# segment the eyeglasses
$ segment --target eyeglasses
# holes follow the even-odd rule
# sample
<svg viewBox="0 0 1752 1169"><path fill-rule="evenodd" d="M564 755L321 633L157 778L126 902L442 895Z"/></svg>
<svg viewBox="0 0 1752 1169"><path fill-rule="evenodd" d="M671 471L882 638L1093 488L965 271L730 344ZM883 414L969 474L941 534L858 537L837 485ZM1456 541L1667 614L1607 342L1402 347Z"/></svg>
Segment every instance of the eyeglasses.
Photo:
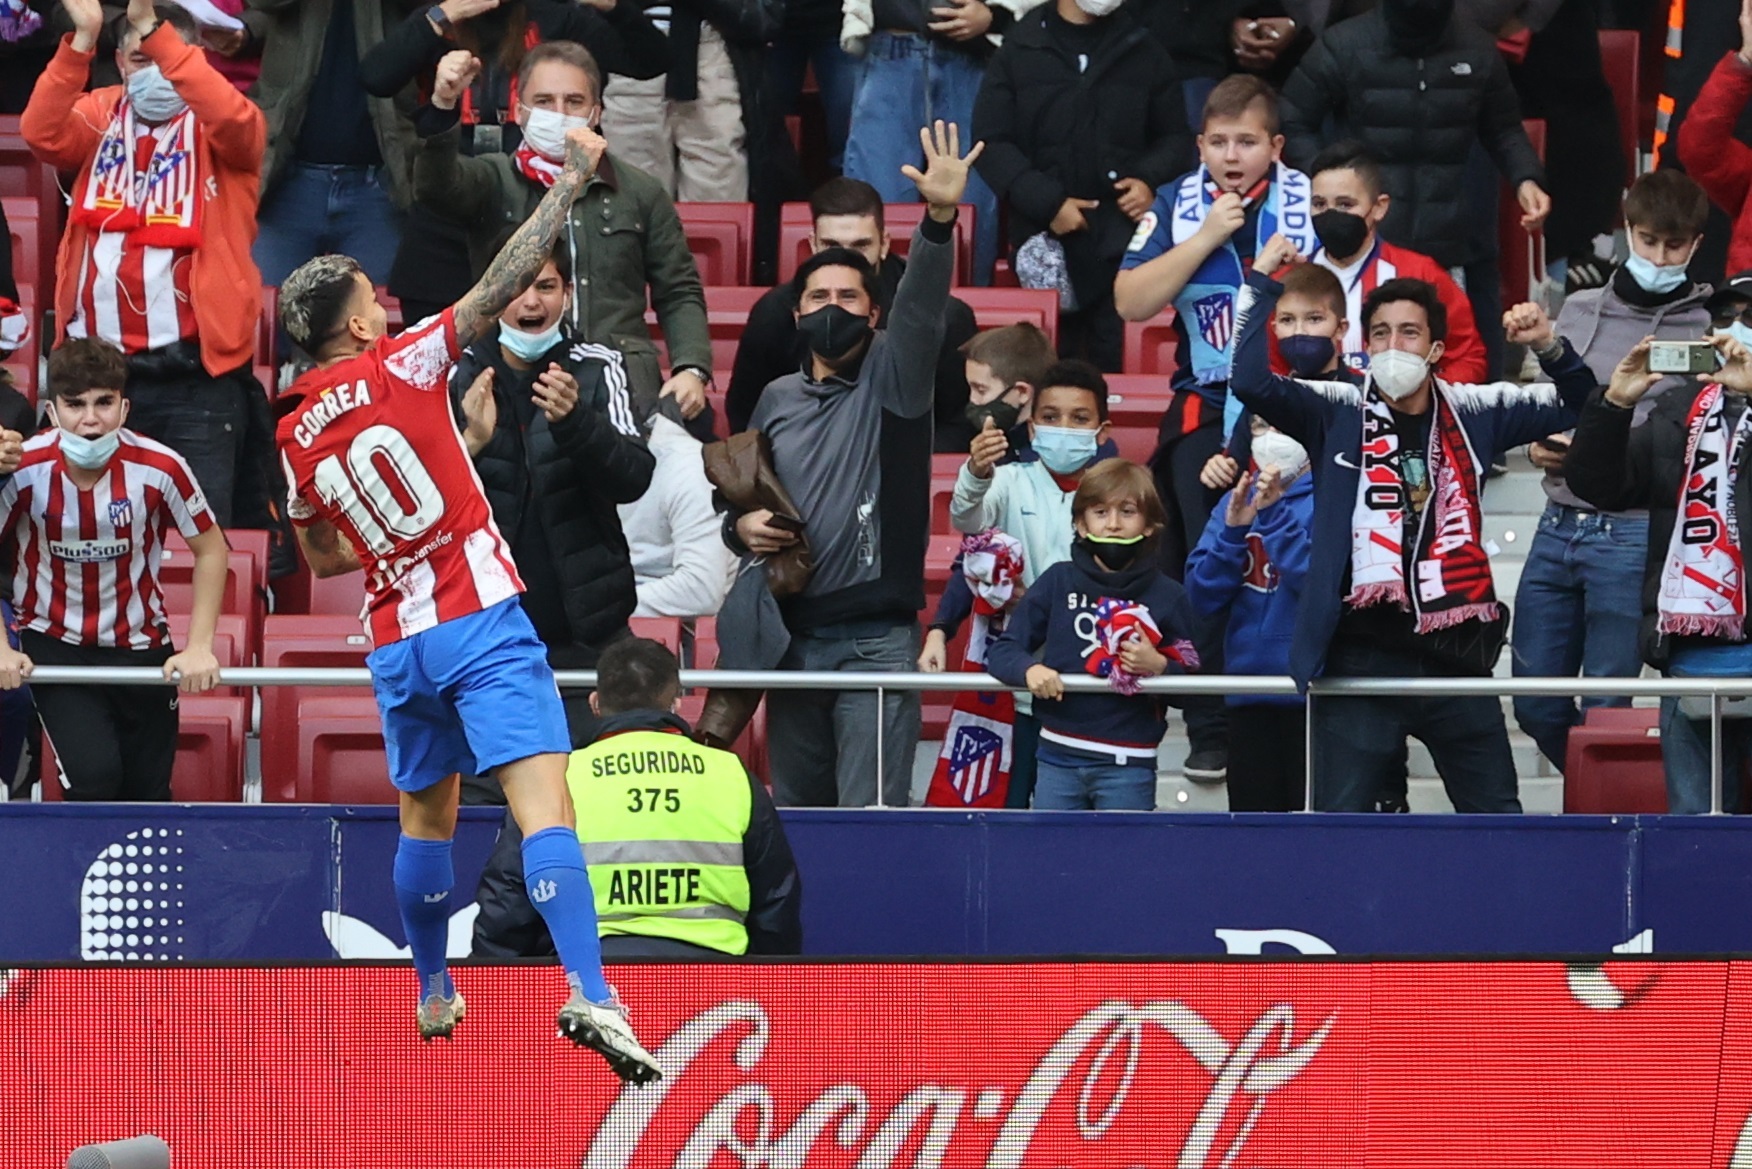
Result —
<svg viewBox="0 0 1752 1169"><path fill-rule="evenodd" d="M1719 312L1712 315L1714 327L1719 330L1724 328L1736 321L1752 329L1752 303L1748 303L1738 312Z"/></svg>

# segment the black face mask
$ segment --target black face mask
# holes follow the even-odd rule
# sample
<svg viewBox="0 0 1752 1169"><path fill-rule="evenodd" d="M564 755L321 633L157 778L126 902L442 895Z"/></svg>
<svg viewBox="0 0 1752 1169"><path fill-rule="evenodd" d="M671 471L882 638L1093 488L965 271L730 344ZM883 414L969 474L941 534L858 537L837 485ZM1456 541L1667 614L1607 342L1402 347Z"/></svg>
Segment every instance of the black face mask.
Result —
<svg viewBox="0 0 1752 1169"><path fill-rule="evenodd" d="M869 318L855 315L837 304L830 304L820 309L798 317L797 328L810 352L829 362L840 360L871 335L872 327Z"/></svg>
<svg viewBox="0 0 1752 1169"><path fill-rule="evenodd" d="M1328 256L1336 260L1349 260L1360 252L1368 236L1369 226L1366 220L1360 215L1336 209L1329 209L1313 215L1312 222L1315 231Z"/></svg>
<svg viewBox="0 0 1752 1169"><path fill-rule="evenodd" d="M1454 0L1382 0L1381 7L1392 47L1399 52L1410 55L1421 55L1433 50L1441 43L1454 12Z"/></svg>
<svg viewBox="0 0 1752 1169"><path fill-rule="evenodd" d="M1021 409L1019 405L1006 401L1002 397L983 404L969 403L965 411L965 416L976 432L982 431L987 418L991 419L999 431L1007 432L1018 424Z"/></svg>
<svg viewBox="0 0 1752 1169"><path fill-rule="evenodd" d="M1099 539L1087 535L1078 537L1076 542L1101 565L1114 572L1123 572L1130 568L1149 542L1146 537L1141 536L1128 540Z"/></svg>

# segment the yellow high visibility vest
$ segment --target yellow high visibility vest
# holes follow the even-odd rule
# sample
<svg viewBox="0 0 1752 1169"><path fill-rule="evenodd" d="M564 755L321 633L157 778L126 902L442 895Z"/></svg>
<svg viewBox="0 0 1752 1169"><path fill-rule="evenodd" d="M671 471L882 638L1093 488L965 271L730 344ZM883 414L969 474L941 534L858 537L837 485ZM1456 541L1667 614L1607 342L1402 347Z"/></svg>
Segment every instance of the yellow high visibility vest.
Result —
<svg viewBox="0 0 1752 1169"><path fill-rule="evenodd" d="M679 734L652 730L611 735L571 754L566 775L595 901L601 937L622 934L668 938L738 955L747 952L746 916L751 902L741 843L750 823L752 794L742 762L732 753L701 746Z"/></svg>

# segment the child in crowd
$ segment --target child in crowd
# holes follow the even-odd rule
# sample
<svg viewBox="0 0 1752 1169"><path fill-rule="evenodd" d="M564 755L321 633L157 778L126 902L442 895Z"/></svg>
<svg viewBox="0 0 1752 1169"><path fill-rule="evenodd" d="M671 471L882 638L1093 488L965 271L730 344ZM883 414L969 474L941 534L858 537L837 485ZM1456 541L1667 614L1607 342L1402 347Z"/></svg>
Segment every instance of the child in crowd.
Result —
<svg viewBox="0 0 1752 1169"><path fill-rule="evenodd" d="M1182 587L1160 571L1155 544L1167 519L1148 471L1123 459L1108 459L1084 473L1072 505L1075 535L1069 560L1056 563L1039 576L988 653L988 669L1009 686L1026 686L1035 700L1035 716L1040 720L1035 807L1039 809L1153 810L1155 803L1157 749L1166 730L1165 701L1138 691L1141 679L1197 668L1197 656L1188 640L1195 621ZM1062 683L1065 674L1106 678L1111 692L1068 691Z"/></svg>
<svg viewBox="0 0 1752 1169"><path fill-rule="evenodd" d="M1051 340L1036 326L1025 322L976 333L961 349L969 398L963 422L955 425L960 448L964 450L983 429L989 416L1008 437L1012 446L1006 460L1024 456L1028 449L1028 433L1025 426L1030 416L1033 397L1046 371L1057 359ZM950 435L950 426L938 423L939 440Z"/></svg>

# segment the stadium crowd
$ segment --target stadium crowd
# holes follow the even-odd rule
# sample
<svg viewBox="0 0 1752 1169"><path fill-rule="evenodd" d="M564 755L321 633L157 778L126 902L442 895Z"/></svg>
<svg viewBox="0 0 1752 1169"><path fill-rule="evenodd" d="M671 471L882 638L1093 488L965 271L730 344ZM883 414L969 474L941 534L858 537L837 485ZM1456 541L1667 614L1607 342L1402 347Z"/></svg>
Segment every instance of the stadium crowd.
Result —
<svg viewBox="0 0 1752 1169"><path fill-rule="evenodd" d="M829 672L987 670L1015 690L928 701L915 691L773 689L678 699L699 742L757 759L779 805L1154 809L1169 708L1139 681L1180 672L1421 679L1516 676L1752 676L1744 577L1742 443L1752 428L1752 149L1733 135L1752 90L1752 1L1659 170L1624 149L1597 33L1642 19L1642 5L1570 0L193 0L0 0L0 114L18 115L3 210L32 230L0 230L0 530L11 565L0 671L0 773L34 781L40 717L63 799L172 799L179 700L124 687L26 685L34 665L154 665L189 695L221 693L219 669L261 658L258 623L224 656L232 567L222 533L263 532L258 567L276 616L323 612L293 536L275 403L329 339L279 319L277 289L315 256L348 255L399 330L458 302L557 181L571 128L597 128L608 143L535 279L447 374L456 426L524 585L522 604L555 669L588 669L639 630L671 628L686 665ZM1227 788L1230 809L1407 810L1408 740L1425 745L1456 810L1521 810L1509 724L1498 697L1345 696L1315 704L1312 785L1303 767L1303 698L1186 697L1184 777ZM1512 596L1496 585L1486 483L1524 448L1546 497ZM1708 706L1668 697L1658 713L1667 806L1710 810ZM1558 773L1575 765L1570 734L1602 700L1523 697L1513 719ZM1721 736L1730 811L1752 752L1752 717L1731 707ZM923 162L933 145L973 167L952 214ZM1734 224L1725 271L1706 272L1699 253L1712 203ZM603 735L591 693L565 693L574 747ZM189 588L168 602L161 568L193 553ZM919 743L943 744L927 789L913 793ZM465 800L504 802L491 776L464 777Z"/></svg>

